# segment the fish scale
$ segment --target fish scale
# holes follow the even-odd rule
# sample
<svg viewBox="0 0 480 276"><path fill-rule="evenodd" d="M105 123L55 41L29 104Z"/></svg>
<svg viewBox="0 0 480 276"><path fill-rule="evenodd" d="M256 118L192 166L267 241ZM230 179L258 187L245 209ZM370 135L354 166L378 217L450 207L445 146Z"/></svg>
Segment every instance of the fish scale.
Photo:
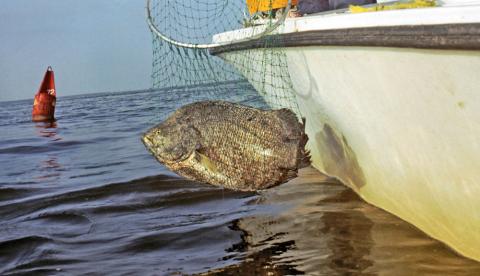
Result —
<svg viewBox="0 0 480 276"><path fill-rule="evenodd" d="M171 170L187 178L231 189L248 191L264 189L283 183L296 176L298 169L309 164L309 155L305 148L305 144L308 139L304 131L304 124L300 122L292 111L286 109L276 110L263 110L232 103L220 101L205 101L191 104L183 107L174 112L167 120L151 129L143 136L143 141L146 146L158 160Z"/></svg>

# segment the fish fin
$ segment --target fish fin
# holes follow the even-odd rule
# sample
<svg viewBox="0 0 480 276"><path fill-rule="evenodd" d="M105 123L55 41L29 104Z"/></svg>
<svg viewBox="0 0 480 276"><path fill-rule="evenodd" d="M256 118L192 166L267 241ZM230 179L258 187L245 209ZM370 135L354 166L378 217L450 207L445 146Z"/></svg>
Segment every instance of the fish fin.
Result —
<svg viewBox="0 0 480 276"><path fill-rule="evenodd" d="M279 180L274 186L279 185L283 183L285 183L297 177L298 175L298 170L294 169L296 170L289 169L285 169L285 170L282 176Z"/></svg>
<svg viewBox="0 0 480 276"><path fill-rule="evenodd" d="M299 169L307 167L311 165L311 156L309 151L308 150L306 151L304 150L300 152L300 155L298 159L298 167Z"/></svg>
<svg viewBox="0 0 480 276"><path fill-rule="evenodd" d="M280 119L281 119L286 122L287 125L291 128L296 129L299 123L299 119L295 113L291 110L289 109L283 108L274 111Z"/></svg>
<svg viewBox="0 0 480 276"><path fill-rule="evenodd" d="M217 173L218 171L217 167L209 157L201 153L197 150L198 151L195 151L198 162L205 168L209 171L213 173Z"/></svg>
<svg viewBox="0 0 480 276"><path fill-rule="evenodd" d="M305 131L306 122L306 118L304 117L302 117L301 120L302 130Z"/></svg>
<svg viewBox="0 0 480 276"><path fill-rule="evenodd" d="M296 170L289 170L287 173L287 177L288 181L292 179L297 177L298 175L298 171Z"/></svg>
<svg viewBox="0 0 480 276"><path fill-rule="evenodd" d="M299 142L298 153L297 152L298 160L298 168L304 168L310 166L311 162L311 158L310 151L306 150L306 145L308 141L308 136L305 132L305 128L306 120L305 118L302 118L302 125L303 129L302 131L302 135Z"/></svg>

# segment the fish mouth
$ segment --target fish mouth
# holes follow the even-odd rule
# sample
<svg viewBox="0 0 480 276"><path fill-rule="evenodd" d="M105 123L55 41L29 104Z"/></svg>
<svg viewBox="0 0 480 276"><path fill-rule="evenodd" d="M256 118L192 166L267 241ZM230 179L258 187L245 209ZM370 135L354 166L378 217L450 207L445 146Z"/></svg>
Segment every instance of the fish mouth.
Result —
<svg viewBox="0 0 480 276"><path fill-rule="evenodd" d="M149 138L145 133L141 139L143 144L147 147L147 149L151 150L151 149L153 145L151 138Z"/></svg>
<svg viewBox="0 0 480 276"><path fill-rule="evenodd" d="M147 150L154 156L158 158L158 155L155 148L152 138L146 135L144 135L141 139L142 142Z"/></svg>
<svg viewBox="0 0 480 276"><path fill-rule="evenodd" d="M141 139L141 140L145 147L148 151L152 155L159 161L162 163L165 163L165 161L157 151L154 145L152 138L145 134Z"/></svg>

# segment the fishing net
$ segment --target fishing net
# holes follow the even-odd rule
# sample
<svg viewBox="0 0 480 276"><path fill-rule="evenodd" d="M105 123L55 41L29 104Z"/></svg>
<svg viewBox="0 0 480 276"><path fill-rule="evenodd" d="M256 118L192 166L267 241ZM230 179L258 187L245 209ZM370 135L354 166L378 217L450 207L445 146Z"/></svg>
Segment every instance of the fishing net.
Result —
<svg viewBox="0 0 480 276"><path fill-rule="evenodd" d="M153 36L153 65L152 76L154 88L191 87L209 87L207 97L214 99L221 95L229 94L235 99L232 91L238 91L238 87L248 90L254 90L263 97L266 103L273 108L288 108L300 115L289 73L286 54L281 47L282 40L277 34L287 15L297 0L147 0L147 21ZM246 42L254 40L262 44L252 49L233 51L222 51L226 45L239 41Z"/></svg>

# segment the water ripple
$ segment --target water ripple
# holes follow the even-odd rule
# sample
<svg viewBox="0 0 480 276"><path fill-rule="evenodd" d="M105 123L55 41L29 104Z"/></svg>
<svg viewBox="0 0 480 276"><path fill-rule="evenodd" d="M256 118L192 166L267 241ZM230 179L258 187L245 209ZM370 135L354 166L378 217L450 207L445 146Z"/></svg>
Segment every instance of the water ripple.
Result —
<svg viewBox="0 0 480 276"><path fill-rule="evenodd" d="M457 255L443 245L402 221L365 203L343 185L311 169L303 170L300 177L290 183L259 193L234 192L179 178L159 164L143 146L139 139L142 133L159 122L180 105L210 98L225 99L262 107L266 106L247 82L224 83L226 90L206 85L149 91L98 94L59 98L57 102L57 121L49 124L30 122L31 100L0 103L0 183L0 275L174 275L197 274L222 275L416 275L480 275L480 264Z"/></svg>

